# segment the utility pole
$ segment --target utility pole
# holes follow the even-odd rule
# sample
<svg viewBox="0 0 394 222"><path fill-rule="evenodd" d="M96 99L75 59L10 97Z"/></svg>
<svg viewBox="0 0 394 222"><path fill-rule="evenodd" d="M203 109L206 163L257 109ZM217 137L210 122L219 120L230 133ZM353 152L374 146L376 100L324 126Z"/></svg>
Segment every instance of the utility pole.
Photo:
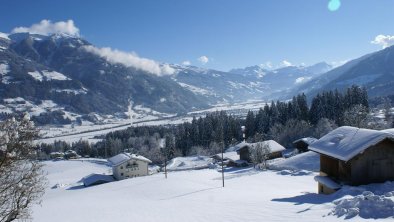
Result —
<svg viewBox="0 0 394 222"><path fill-rule="evenodd" d="M243 137L243 142L246 142L245 135L245 128L246 130L245 126L241 126L241 130L243 134L242 133Z"/></svg>
<svg viewBox="0 0 394 222"><path fill-rule="evenodd" d="M167 163L167 155L165 155L165 166L164 164L165 172L165 177L167 180L167 171L166 167Z"/></svg>
<svg viewBox="0 0 394 222"><path fill-rule="evenodd" d="M221 150L222 154L221 152L222 166L222 185L224 188L224 162L223 157L224 159L223 155L224 145L222 141L221 147L222 149Z"/></svg>
<svg viewBox="0 0 394 222"><path fill-rule="evenodd" d="M164 155L164 165L165 177L167 180L167 171L166 167L167 163L167 153L165 147L166 140L164 137L162 140L161 138L160 144L160 148L162 152Z"/></svg>

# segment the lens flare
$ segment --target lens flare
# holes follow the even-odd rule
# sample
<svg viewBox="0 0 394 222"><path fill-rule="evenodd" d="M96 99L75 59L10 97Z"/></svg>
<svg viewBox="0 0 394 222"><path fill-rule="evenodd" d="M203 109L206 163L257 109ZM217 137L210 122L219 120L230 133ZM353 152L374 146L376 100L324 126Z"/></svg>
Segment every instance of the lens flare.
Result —
<svg viewBox="0 0 394 222"><path fill-rule="evenodd" d="M340 0L330 0L330 2L328 4L328 9L331 11L336 11L340 8L341 4Z"/></svg>

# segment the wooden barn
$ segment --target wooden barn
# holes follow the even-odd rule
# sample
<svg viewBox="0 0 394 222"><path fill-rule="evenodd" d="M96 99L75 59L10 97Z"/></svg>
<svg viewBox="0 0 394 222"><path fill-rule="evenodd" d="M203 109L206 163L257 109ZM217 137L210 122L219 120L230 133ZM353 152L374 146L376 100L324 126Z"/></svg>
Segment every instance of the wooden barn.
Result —
<svg viewBox="0 0 394 222"><path fill-rule="evenodd" d="M268 145L270 152L268 159L273 159L277 158L282 157L282 152L286 149L274 140L268 140L266 141L254 143L243 143L239 144L239 145L235 151L239 154L240 158L240 160L245 160L243 161L251 162L250 154L250 150L252 149L259 144L266 145Z"/></svg>
<svg viewBox="0 0 394 222"><path fill-rule="evenodd" d="M306 137L294 141L293 144L294 148L296 148L300 153L308 151L310 149L308 148L313 142L317 141L317 139L312 137Z"/></svg>
<svg viewBox="0 0 394 222"><path fill-rule="evenodd" d="M320 154L320 175L314 178L318 183L318 187L319 193L329 194L334 192L339 189L343 185L358 185L374 183L378 183L394 180L394 135L392 130L380 131L345 126L335 129L311 145L309 149Z"/></svg>

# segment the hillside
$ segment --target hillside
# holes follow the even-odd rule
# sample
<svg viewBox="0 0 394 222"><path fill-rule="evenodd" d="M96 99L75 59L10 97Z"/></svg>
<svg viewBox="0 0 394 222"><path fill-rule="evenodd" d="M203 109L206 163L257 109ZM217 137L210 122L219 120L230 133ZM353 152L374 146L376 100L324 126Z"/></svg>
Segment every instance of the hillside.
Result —
<svg viewBox="0 0 394 222"><path fill-rule="evenodd" d="M83 161L57 161L53 162L45 162L45 169L48 173L49 183L41 206L35 206L33 210L33 221L43 222L56 220L60 222L67 221L130 221L130 217L137 221L243 221L341 221L345 218L352 218L352 221L375 221L374 217L391 221L393 215L384 210L392 201L389 195L394 183L377 184L359 187L346 187L335 195L317 195L317 184L313 179L314 174L284 175L275 171L256 171L251 168L228 169L225 173L225 188L221 187L221 173L212 169L175 172L170 172L167 180L162 173L84 188L76 183L90 172L107 173L110 168L97 162ZM360 209L360 216L351 212L350 207ZM384 205L380 204L379 200L386 201Z"/></svg>
<svg viewBox="0 0 394 222"><path fill-rule="evenodd" d="M50 100L67 111L83 114L94 112L102 114L126 113L130 99L135 104L161 112L172 113L183 113L192 109L208 107L207 103L200 97L182 87L167 77L153 74L146 71L112 62L86 49L92 44L79 37L60 34L55 34L47 36L25 33L17 33L8 36L8 38L0 38L0 55L1 79L0 88L3 92L0 96L2 103L9 108L3 99L21 98L31 104L38 105L45 100ZM10 112L23 111L14 109Z"/></svg>
<svg viewBox="0 0 394 222"><path fill-rule="evenodd" d="M293 94L304 92L311 96L325 90L331 90L336 89L343 90L354 84L365 87L367 90L370 97L385 96L394 95L394 46L391 46L377 52L362 56L330 71L322 75L312 79L308 82L291 91L288 95L289 97Z"/></svg>

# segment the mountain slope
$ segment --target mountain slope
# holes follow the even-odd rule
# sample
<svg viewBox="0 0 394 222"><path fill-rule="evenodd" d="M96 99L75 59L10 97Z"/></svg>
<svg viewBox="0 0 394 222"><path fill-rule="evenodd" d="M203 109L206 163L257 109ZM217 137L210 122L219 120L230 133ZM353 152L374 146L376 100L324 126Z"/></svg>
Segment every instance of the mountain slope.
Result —
<svg viewBox="0 0 394 222"><path fill-rule="evenodd" d="M326 72L332 68L332 66L324 62L323 62L310 66L289 66L280 68L273 70L265 70L259 66L255 66L247 67L243 69L234 69L230 71L236 73L245 77L253 77L264 84L266 87L265 93L262 96L263 98L270 99L276 98L282 95L286 92L300 85L321 74Z"/></svg>
<svg viewBox="0 0 394 222"><path fill-rule="evenodd" d="M261 81L261 79L255 76L243 76L238 74L208 69L199 68L191 66L185 66L173 65L172 67L177 71L172 77L173 80L185 88L190 90L197 94L204 96L209 101L212 103L225 102L237 102L255 99L261 99L263 95L267 93L268 89L267 84Z"/></svg>
<svg viewBox="0 0 394 222"><path fill-rule="evenodd" d="M48 36L34 35L27 33L10 34L9 39L0 38L0 65L1 79L0 90L4 92L0 95L0 99L20 97L26 100L39 103L43 100L52 100L72 112L83 113L97 112L104 114L112 114L116 112L126 112L130 99L135 104L161 112L174 113L180 113L188 111L194 108L204 108L208 105L201 97L182 87L167 77L157 76L144 71L118 64L109 63L107 60L84 49L91 44L85 40L77 37L58 34Z"/></svg>
<svg viewBox="0 0 394 222"><path fill-rule="evenodd" d="M393 95L394 93L394 47L392 46L380 51L366 55L351 61L322 75L315 78L292 91L289 95L297 93L304 92L312 96L323 90L330 90L337 89L342 90L354 85L366 87L370 97Z"/></svg>

